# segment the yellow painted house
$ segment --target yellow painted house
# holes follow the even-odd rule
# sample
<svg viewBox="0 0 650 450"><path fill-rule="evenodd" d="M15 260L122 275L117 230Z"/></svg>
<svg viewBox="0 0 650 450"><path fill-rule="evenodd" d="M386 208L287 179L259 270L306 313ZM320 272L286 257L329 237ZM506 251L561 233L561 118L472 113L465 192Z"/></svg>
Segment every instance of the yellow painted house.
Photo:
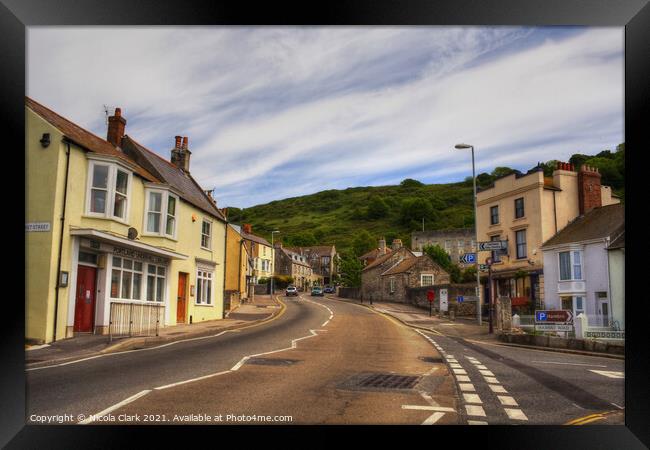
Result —
<svg viewBox="0 0 650 450"><path fill-rule="evenodd" d="M214 202L193 179L189 172L190 153L186 139L177 135L169 162L148 150L124 134L126 123L119 108L109 120L107 139L99 138L33 100L26 97L26 287L26 341L36 343L46 343L84 333L106 334L135 310L139 311L137 321L156 321L161 327L223 318L226 221Z"/></svg>

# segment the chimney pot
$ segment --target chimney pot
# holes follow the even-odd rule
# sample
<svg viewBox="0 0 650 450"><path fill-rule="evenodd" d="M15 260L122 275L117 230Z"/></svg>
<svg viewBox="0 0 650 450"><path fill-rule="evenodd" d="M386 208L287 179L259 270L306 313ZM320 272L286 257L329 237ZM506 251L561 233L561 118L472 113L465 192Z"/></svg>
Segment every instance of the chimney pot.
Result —
<svg viewBox="0 0 650 450"><path fill-rule="evenodd" d="M182 137L180 136L175 136L175 147L176 149L180 149L181 147L181 141Z"/></svg>
<svg viewBox="0 0 650 450"><path fill-rule="evenodd" d="M121 142L125 132L126 119L121 116L121 108L116 108L113 116L109 116L108 120L107 139L108 142L117 147L121 147Z"/></svg>
<svg viewBox="0 0 650 450"><path fill-rule="evenodd" d="M183 136L182 147L183 149L187 149L188 147L188 138L186 135L184 138Z"/></svg>

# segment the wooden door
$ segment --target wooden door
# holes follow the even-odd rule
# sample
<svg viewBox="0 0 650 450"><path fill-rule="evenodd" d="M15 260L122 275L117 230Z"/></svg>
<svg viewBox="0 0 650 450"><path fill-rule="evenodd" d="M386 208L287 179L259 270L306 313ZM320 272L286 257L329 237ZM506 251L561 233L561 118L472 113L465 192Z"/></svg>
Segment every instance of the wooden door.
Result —
<svg viewBox="0 0 650 450"><path fill-rule="evenodd" d="M187 294L187 273L179 272L178 286L177 303L177 323L185 323L186 318Z"/></svg>
<svg viewBox="0 0 650 450"><path fill-rule="evenodd" d="M74 330L76 332L90 332L93 330L94 320L96 281L96 268L79 265L77 271L76 296Z"/></svg>

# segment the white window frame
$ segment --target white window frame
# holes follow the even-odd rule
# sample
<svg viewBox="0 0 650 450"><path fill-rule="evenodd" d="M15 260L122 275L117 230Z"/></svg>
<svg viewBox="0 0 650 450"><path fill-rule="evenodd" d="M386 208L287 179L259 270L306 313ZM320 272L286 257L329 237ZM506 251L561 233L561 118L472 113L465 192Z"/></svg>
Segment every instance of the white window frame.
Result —
<svg viewBox="0 0 650 450"><path fill-rule="evenodd" d="M143 219L142 234L149 236L160 236L170 238L176 240L178 235L179 213L180 200L179 196L165 189L155 188L145 188L145 205ZM150 193L157 193L161 194L160 227L158 232L148 230L148 218L150 210ZM173 234L167 234L166 229L168 210L168 203L170 197L174 198L176 203L174 216L175 222Z"/></svg>
<svg viewBox="0 0 650 450"><path fill-rule="evenodd" d="M121 256L111 255L111 270L108 275L109 279L109 297L115 300L136 301L140 301L144 300L145 287L146 279L145 275L146 263L132 258L125 258ZM122 297L122 290L125 271L131 273L131 285L129 291L129 297ZM112 296L112 277L114 269L120 272L117 288L117 296ZM139 298L134 298L133 293L134 278L136 273L140 275L140 287ZM125 268L124 263L125 260L131 261L131 269ZM120 267L115 267L115 258L120 258ZM141 265L141 269L136 271L135 267L136 262Z"/></svg>
<svg viewBox="0 0 650 450"><path fill-rule="evenodd" d="M132 196L133 172L127 168L114 162L101 159L88 159L88 166L85 209L85 213L88 217L112 219L120 222L128 224L128 219L130 215L130 209ZM106 193L105 209L104 213L91 211L91 203L93 184L94 170L95 166L108 166L108 171ZM127 174L127 181L126 204L124 213L124 217L121 217L113 215L115 203L117 175L118 170Z"/></svg>
<svg viewBox="0 0 650 450"><path fill-rule="evenodd" d="M212 299L214 295L214 289L215 271L213 270L202 267L198 267L196 273L196 290L195 305L214 306ZM210 294L208 297L207 292L206 285L210 286L209 290Z"/></svg>
<svg viewBox="0 0 650 450"><path fill-rule="evenodd" d="M519 260L522 260L528 258L528 253L527 248L528 244L527 237L527 230L525 229L515 230L515 258ZM523 232L524 240L523 244L524 246L525 254L522 256L519 255L519 248L521 244L518 242L517 237L521 232Z"/></svg>
<svg viewBox="0 0 650 450"><path fill-rule="evenodd" d="M202 220L200 233L201 239L200 244L201 248L210 251L212 251L212 246L211 248L212 243L213 223L212 221L207 219L204 217ZM204 223L208 223L210 226L209 234L207 234L207 235L203 233L203 227ZM203 246L203 236L208 236L208 247Z"/></svg>
<svg viewBox="0 0 650 450"><path fill-rule="evenodd" d="M433 286L435 281L434 274L421 274L420 277L420 285L421 287L428 286ZM431 277L431 284L424 284L424 277Z"/></svg>
<svg viewBox="0 0 650 450"><path fill-rule="evenodd" d="M568 249L557 252L558 280L562 282L567 281L584 281L584 255L582 250L577 249L573 248L574 249ZM561 264L560 255L563 253L569 253L569 262L570 274L571 278L567 279L562 278ZM581 278L576 278L575 275L575 253L580 253L580 272Z"/></svg>
<svg viewBox="0 0 650 450"><path fill-rule="evenodd" d="M169 269L167 266L160 264L146 263L146 269L144 269L144 281L143 279L144 288L143 289L145 294L143 299L145 302L159 304L166 304L167 278L169 274ZM154 287L153 300L148 300L148 277L154 277ZM156 300L157 288L158 284L157 281L159 278L163 278L161 300ZM165 274L161 276L158 272L159 267L164 268ZM155 267L155 274L149 273L149 267Z"/></svg>
<svg viewBox="0 0 650 450"><path fill-rule="evenodd" d="M390 293L394 293L396 289L396 281L395 277L390 277L389 280L389 291Z"/></svg>

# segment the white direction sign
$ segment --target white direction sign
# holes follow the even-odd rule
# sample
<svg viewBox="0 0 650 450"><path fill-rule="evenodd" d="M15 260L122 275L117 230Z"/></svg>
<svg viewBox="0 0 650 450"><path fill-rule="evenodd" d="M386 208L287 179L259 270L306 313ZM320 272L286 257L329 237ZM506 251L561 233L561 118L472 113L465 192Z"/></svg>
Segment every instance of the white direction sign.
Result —
<svg viewBox="0 0 650 450"><path fill-rule="evenodd" d="M539 331L570 331L574 330L572 325L562 324L536 324L535 328Z"/></svg>
<svg viewBox="0 0 650 450"><path fill-rule="evenodd" d="M440 289L440 310L443 311L448 311L448 290L446 289Z"/></svg>
<svg viewBox="0 0 650 450"><path fill-rule="evenodd" d="M504 250L508 248L508 240L500 240L498 241L484 241L478 243L478 247L479 251L485 251Z"/></svg>

